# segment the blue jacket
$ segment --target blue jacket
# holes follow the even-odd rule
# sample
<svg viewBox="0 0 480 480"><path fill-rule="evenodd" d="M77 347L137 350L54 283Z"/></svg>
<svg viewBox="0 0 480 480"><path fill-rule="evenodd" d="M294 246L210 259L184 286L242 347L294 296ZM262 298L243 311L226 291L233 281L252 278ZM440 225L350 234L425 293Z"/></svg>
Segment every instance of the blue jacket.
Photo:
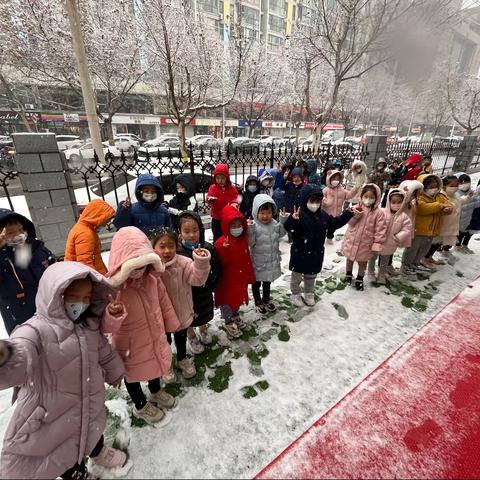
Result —
<svg viewBox="0 0 480 480"><path fill-rule="evenodd" d="M283 206L287 212L293 212L293 208L300 206L300 199L301 193L305 185L303 183L297 186L290 182L286 182L284 188ZM304 177L302 168L296 167L290 172L290 178L294 175L298 175L302 178L302 182Z"/></svg>
<svg viewBox="0 0 480 480"><path fill-rule="evenodd" d="M324 246L326 234L328 228L338 229L345 225L353 217L353 213L347 210L337 217L333 217L329 215L321 209L314 213L307 209L307 199L313 195L322 195L322 191L320 187L316 185L307 185L302 189L300 201L300 218L296 220L289 216L284 226L285 230L291 232L293 242L291 246L289 269L298 273L314 275L319 273L322 268L324 256Z"/></svg>
<svg viewBox="0 0 480 480"><path fill-rule="evenodd" d="M32 222L23 216L6 209L0 209L0 229L9 219L16 219L23 224L24 230L28 235L26 242L26 247L31 249L32 257L26 269L15 264L15 251L13 247L7 246L0 249L0 311L8 334L10 335L14 328L28 320L35 314L36 308L35 302L39 281L45 270L50 264L55 262L55 256L44 245L42 241L36 239L35 229Z"/></svg>
<svg viewBox="0 0 480 480"><path fill-rule="evenodd" d="M317 163L315 159L310 159L305 163L307 163L307 167L308 171L309 174L308 179L309 184L314 184L320 186L322 186L321 176L317 173Z"/></svg>
<svg viewBox="0 0 480 480"><path fill-rule="evenodd" d="M128 226L135 226L144 232L147 236L153 231L162 227L170 227L171 223L170 216L167 209L163 204L164 198L164 192L159 180L153 174L143 174L138 177L135 188L135 194L137 202L132 204L131 208L125 208L122 201L118 206L114 221L114 224L117 229ZM141 187L147 185L153 185L157 191L157 198L154 202L148 203L143 200L140 191Z"/></svg>

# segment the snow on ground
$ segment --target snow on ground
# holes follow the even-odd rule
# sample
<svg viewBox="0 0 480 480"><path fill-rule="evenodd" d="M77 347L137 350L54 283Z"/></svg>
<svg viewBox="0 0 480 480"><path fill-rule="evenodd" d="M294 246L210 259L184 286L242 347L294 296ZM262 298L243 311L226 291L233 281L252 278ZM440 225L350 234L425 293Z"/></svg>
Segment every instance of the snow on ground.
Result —
<svg viewBox="0 0 480 480"><path fill-rule="evenodd" d="M317 280L316 292L318 301L314 308L295 309L289 299L288 243L282 242L284 276L274 284L273 298L280 307L278 313L257 321L252 305L243 308L243 318L251 324L238 341L230 342L219 328L221 321L217 315L211 329L215 336L215 342L211 349L196 358L198 374L194 380L169 386L169 391L179 397L178 409L171 414L171 421L162 428L144 426L131 419L125 392L107 391L108 407L111 413L106 438L111 441L120 430L123 442L130 440L128 451L133 462L128 478L169 478L182 477L223 478L228 477L243 478L253 476L412 335L480 273L480 235L470 241L476 256L459 255L455 266L446 265L430 276L413 282L401 277L395 279L387 286L377 288L368 284L363 293L343 286L339 280L344 272L344 258L337 255L343 230L339 231L335 245L326 247L324 270ZM13 410L9 409L10 391L0 392L0 437Z"/></svg>

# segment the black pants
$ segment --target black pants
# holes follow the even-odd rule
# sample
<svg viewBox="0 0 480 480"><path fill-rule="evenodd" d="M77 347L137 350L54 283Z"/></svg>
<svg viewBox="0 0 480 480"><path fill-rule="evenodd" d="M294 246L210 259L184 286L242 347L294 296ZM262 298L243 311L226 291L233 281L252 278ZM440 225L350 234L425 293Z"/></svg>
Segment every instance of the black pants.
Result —
<svg viewBox="0 0 480 480"><path fill-rule="evenodd" d="M63 473L60 477L66 480L78 480L87 479L88 475L88 471L84 462L80 463L82 464L77 463L72 467ZM104 445L104 438L102 434L99 441L90 454L91 458L95 457L99 455Z"/></svg>
<svg viewBox="0 0 480 480"><path fill-rule="evenodd" d="M460 246L468 246L470 240L472 236L473 235L467 232L460 232L460 233L458 236L458 240L457 245Z"/></svg>
<svg viewBox="0 0 480 480"><path fill-rule="evenodd" d="M125 385L128 392L137 410L141 409L146 405L147 401L146 397L141 387L140 382L136 382L130 383L125 380ZM157 393L161 387L159 377L148 381L148 387L151 393Z"/></svg>
<svg viewBox="0 0 480 480"><path fill-rule="evenodd" d="M187 328L182 330L178 331L173 334L176 348L177 352L177 361L180 361L186 358L187 331ZM172 341L172 334L167 332L167 340L170 345Z"/></svg>
<svg viewBox="0 0 480 480"><path fill-rule="evenodd" d="M441 246L441 244L437 243L433 243L430 248L427 254L426 254L425 258L432 258L432 257L436 251L437 252Z"/></svg>
<svg viewBox="0 0 480 480"><path fill-rule="evenodd" d="M327 229L327 239L334 239L335 230L336 229L331 227Z"/></svg>
<svg viewBox="0 0 480 480"><path fill-rule="evenodd" d="M212 219L211 221L211 225L213 236L213 242L214 244L216 240L222 236L221 221L217 219Z"/></svg>
<svg viewBox="0 0 480 480"><path fill-rule="evenodd" d="M262 303L268 303L270 300L270 292L271 282L256 282L252 284L252 290L255 303L255 305L258 305ZM263 297L261 297L260 292L261 285L263 288Z"/></svg>

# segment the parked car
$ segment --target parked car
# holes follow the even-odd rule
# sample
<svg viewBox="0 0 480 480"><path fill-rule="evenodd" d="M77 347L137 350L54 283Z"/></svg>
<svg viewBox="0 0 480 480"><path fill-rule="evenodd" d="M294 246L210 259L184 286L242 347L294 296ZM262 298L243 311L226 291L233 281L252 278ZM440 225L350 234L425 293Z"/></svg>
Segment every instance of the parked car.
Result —
<svg viewBox="0 0 480 480"><path fill-rule="evenodd" d="M229 151L234 152L249 152L254 151L259 148L260 143L258 139L255 138L243 137L232 138L228 147Z"/></svg>
<svg viewBox="0 0 480 480"><path fill-rule="evenodd" d="M186 141L187 145L191 144L193 148L201 148L205 149L212 148L218 148L218 141L211 135L197 135L192 137Z"/></svg>
<svg viewBox="0 0 480 480"><path fill-rule="evenodd" d="M285 143L285 141L279 137L270 136L261 140L260 140L259 144L260 148L265 148L269 149L274 148L280 148L284 147Z"/></svg>
<svg viewBox="0 0 480 480"><path fill-rule="evenodd" d="M74 148L63 151L68 162L74 167L79 166L85 162L91 162L94 158L94 150L92 142L87 142L79 148ZM106 146L102 149L105 156L109 151L114 157L120 157L121 151L115 146Z"/></svg>
<svg viewBox="0 0 480 480"><path fill-rule="evenodd" d="M179 142L179 138L178 134L162 134L160 136L148 141L144 142L143 147L148 148L157 147L161 147L166 146L165 143L174 142L180 143Z"/></svg>
<svg viewBox="0 0 480 480"><path fill-rule="evenodd" d="M122 137L126 137L130 138L134 141L138 143L139 147L144 141L145 140L141 138L137 135L132 133L117 133L117 135L115 136Z"/></svg>
<svg viewBox="0 0 480 480"><path fill-rule="evenodd" d="M76 148L80 147L83 143L79 136L71 135L56 135L56 139L59 150L61 151L69 149Z"/></svg>
<svg viewBox="0 0 480 480"><path fill-rule="evenodd" d="M160 156L168 156L170 152L173 155L178 155L180 148L180 143L178 138L172 137L166 137L162 138L158 138L149 142L145 142L144 146L138 149L138 154L139 158L145 157L148 151L150 156L157 156L160 151Z"/></svg>
<svg viewBox="0 0 480 480"><path fill-rule="evenodd" d="M139 146L139 142L132 138L131 137L115 136L113 140L114 140L114 144L117 148L125 153L130 152L128 153L133 153L133 149L138 149L140 145ZM108 140L102 144L108 147L110 144Z"/></svg>
<svg viewBox="0 0 480 480"><path fill-rule="evenodd" d="M0 137L0 148L7 147L13 147L13 141L11 137L2 135Z"/></svg>

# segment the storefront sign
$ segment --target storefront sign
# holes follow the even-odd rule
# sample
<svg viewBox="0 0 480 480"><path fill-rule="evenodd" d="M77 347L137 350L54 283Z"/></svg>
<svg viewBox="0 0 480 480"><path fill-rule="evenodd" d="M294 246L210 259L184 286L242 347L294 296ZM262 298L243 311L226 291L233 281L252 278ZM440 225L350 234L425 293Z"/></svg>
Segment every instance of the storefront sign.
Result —
<svg viewBox="0 0 480 480"><path fill-rule="evenodd" d="M64 113L63 115L65 124L66 123L79 123L80 121L80 116L79 114L71 113Z"/></svg>
<svg viewBox="0 0 480 480"><path fill-rule="evenodd" d="M286 128L287 124L286 122L267 121L264 121L263 123L263 127L266 128Z"/></svg>
<svg viewBox="0 0 480 480"><path fill-rule="evenodd" d="M15 111L0 111L0 122L10 124L17 124L22 123L22 119L20 113ZM38 112L25 112L25 115L29 123L37 123L40 116Z"/></svg>
<svg viewBox="0 0 480 480"><path fill-rule="evenodd" d="M241 118L238 122L238 126L243 128L248 127L248 120L242 119ZM262 128L263 126L263 120L258 120L253 127L254 128Z"/></svg>

